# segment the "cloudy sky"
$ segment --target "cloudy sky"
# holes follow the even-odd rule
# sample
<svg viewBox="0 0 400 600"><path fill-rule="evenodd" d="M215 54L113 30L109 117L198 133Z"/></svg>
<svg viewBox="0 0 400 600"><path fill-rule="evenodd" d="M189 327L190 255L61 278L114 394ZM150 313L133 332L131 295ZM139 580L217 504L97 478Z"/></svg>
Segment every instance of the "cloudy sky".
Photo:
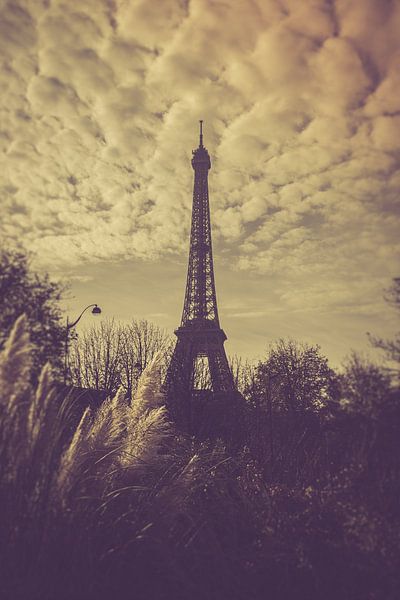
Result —
<svg viewBox="0 0 400 600"><path fill-rule="evenodd" d="M396 327L395 315L381 297L393 277L399 276L400 106L400 2L396 0L12 0L0 0L1 92L0 145L1 235L12 243L22 243L34 254L37 266L72 282L66 309L72 318L88 302L98 302L106 315L124 320L143 316L172 331L179 324L185 284L192 187L191 151L197 144L198 118L205 120L205 143L213 160L209 177L217 290L221 323L228 336L227 352L259 357L274 338L290 336L319 344L336 365L351 348L367 348L366 331L388 336Z"/></svg>

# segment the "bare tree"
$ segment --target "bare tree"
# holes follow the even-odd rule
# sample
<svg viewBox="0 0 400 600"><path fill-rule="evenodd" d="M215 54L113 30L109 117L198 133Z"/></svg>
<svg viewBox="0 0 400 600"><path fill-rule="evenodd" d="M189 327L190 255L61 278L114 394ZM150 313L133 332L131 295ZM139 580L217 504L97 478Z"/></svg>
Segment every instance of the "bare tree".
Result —
<svg viewBox="0 0 400 600"><path fill-rule="evenodd" d="M146 320L133 321L129 324L122 327L122 342L119 359L121 382L129 397L136 388L138 378L157 352L160 352L166 359L169 354L172 342L170 336L163 330L154 324ZM165 368L167 360L161 361L162 369Z"/></svg>
<svg viewBox="0 0 400 600"><path fill-rule="evenodd" d="M167 333L152 323L145 320L138 321L134 320L128 324L123 324L110 320L105 320L88 329L73 342L70 352L70 373L73 384L82 387L105 390L109 394L113 394L121 386L125 389L127 397L131 397L141 373L156 353L160 351L166 357L171 344L171 340Z"/></svg>
<svg viewBox="0 0 400 600"><path fill-rule="evenodd" d="M344 366L344 370L340 377L341 391L342 398L341 403L348 411L372 416L378 414L385 409L385 403L390 400L391 382L390 374L382 367L371 362L367 359L353 352L348 356Z"/></svg>
<svg viewBox="0 0 400 600"><path fill-rule="evenodd" d="M122 327L113 320L104 320L91 327L73 341L70 353L70 375L73 384L81 387L105 390L110 394L114 393L121 383L119 362L122 344Z"/></svg>
<svg viewBox="0 0 400 600"><path fill-rule="evenodd" d="M209 364L208 357L206 356L198 355L194 363L193 374L193 389L198 390L212 390L212 381Z"/></svg>
<svg viewBox="0 0 400 600"><path fill-rule="evenodd" d="M248 360L244 360L241 356L235 355L229 357L229 364L232 374L236 389L247 398L249 393L254 385L256 370L255 365Z"/></svg>

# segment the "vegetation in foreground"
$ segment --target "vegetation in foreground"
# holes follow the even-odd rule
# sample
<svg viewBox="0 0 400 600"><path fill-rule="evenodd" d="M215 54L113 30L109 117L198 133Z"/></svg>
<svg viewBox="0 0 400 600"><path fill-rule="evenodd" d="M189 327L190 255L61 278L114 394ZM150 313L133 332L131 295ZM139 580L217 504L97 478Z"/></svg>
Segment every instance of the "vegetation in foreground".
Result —
<svg viewBox="0 0 400 600"><path fill-rule="evenodd" d="M0 363L0 481L1 597L13 599L157 599L319 599L335 600L396 599L398 591L400 527L398 505L400 481L399 447L400 407L397 389L379 387L379 402L373 403L370 372L360 363L346 380L346 402L336 402L336 410L276 410L272 435L254 436L254 429L268 410L261 395L256 411L249 403L247 445L231 456L220 441L202 443L180 436L171 424L160 393L159 356L155 356L142 375L132 402L127 402L122 391L107 400L95 414L87 408L81 417L77 406L67 398L60 404L46 364L34 389L31 382L32 354L27 318L19 317L2 352ZM361 388L370 389L368 401L362 401ZM257 381L263 390L261 373Z"/></svg>
<svg viewBox="0 0 400 600"><path fill-rule="evenodd" d="M398 600L400 523L398 500L400 493L400 450L399 336L389 341L371 337L371 342L385 352L389 362L384 369L351 354L342 374L333 373L319 348L283 339L272 345L265 360L254 366L233 359L231 368L246 401L240 441L227 448L222 440L204 442L184 436L171 424L160 390L160 376L168 360L169 338L150 323L134 321L129 327L107 322L74 342L70 355L71 380L77 385L108 389L110 397L97 411L83 408L74 397L60 398L51 378L61 374L65 333L58 304L62 288L31 271L22 253L2 252L0 280L0 350L0 562L2 570L0 597L12 600L146 599L275 600ZM396 279L387 300L400 307L400 279Z"/></svg>

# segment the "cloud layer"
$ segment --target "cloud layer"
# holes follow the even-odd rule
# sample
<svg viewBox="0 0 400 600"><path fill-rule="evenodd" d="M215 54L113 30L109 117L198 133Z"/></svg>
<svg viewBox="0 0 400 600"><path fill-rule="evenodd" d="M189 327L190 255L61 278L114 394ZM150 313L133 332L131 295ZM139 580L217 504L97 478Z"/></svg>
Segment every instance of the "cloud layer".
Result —
<svg viewBox="0 0 400 600"><path fill-rule="evenodd" d="M210 176L214 237L219 265L270 276L287 308L312 310L317 307L375 310L379 292L397 272L399 252L400 132L400 3L390 0L246 0L233 3L216 0L84 0L78 3L58 0L17 0L4 3L0 23L2 111L0 131L2 231L7 238L23 240L45 268L71 269L78 264L136 258L160 259L187 253L192 177L189 152L197 143L197 119L205 119L205 141L214 163Z"/></svg>

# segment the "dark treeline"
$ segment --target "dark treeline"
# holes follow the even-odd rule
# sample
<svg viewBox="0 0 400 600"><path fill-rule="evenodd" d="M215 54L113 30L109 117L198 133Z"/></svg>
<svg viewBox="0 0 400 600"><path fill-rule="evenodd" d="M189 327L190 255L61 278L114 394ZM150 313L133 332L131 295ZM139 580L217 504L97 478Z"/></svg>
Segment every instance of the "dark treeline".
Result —
<svg viewBox="0 0 400 600"><path fill-rule="evenodd" d="M31 273L22 254L5 253L7 281L0 275L1 307L8 306L7 297L18 298L17 286L24 290L24 301L3 312L0 367L0 527L1 597L12 599L167 599L376 600L398 599L400 523L400 396L398 382L399 339L385 340L371 337L371 342L383 350L387 360L381 367L352 353L339 374L332 369L318 347L289 340L277 340L258 364L246 363L236 356L230 364L244 401L235 428L237 439L200 440L186 435L171 422L160 387L170 351L170 338L153 324L138 320L126 325L103 321L70 342L69 380L79 387L107 388L110 397L96 410L79 406L75 397L61 397L53 382L63 377L62 326L58 304L60 287ZM46 337L40 334L41 313L34 310L39 284L51 308ZM387 299L399 308L400 280L395 280ZM54 338L54 353L49 349Z"/></svg>

